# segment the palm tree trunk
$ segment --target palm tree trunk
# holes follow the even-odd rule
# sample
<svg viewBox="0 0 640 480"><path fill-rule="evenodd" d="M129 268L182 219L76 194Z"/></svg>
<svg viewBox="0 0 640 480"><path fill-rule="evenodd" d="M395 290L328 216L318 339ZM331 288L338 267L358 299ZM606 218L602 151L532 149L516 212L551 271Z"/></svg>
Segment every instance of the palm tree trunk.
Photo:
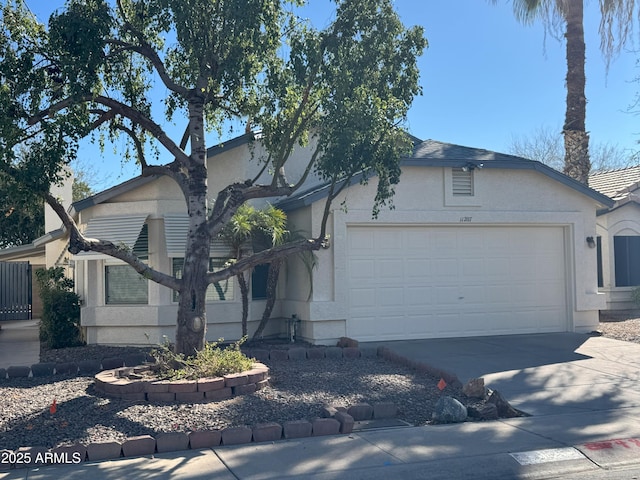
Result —
<svg viewBox="0 0 640 480"><path fill-rule="evenodd" d="M257 340L261 338L264 330L270 318L275 303L280 269L283 262L282 260L277 260L269 264L266 291L267 300L262 318L259 325L252 338L252 340Z"/></svg>
<svg viewBox="0 0 640 480"><path fill-rule="evenodd" d="M249 295L249 289L247 280L243 271L237 277L239 284L241 293L242 301L242 335L243 337L247 336L247 321L248 317Z"/></svg>
<svg viewBox="0 0 640 480"><path fill-rule="evenodd" d="M583 0L574 1L566 2L565 20L566 24L566 57L567 63L566 86L567 90L565 123L563 129L565 148L565 162L564 173L587 185L591 166L588 149L589 139L585 125L586 113L585 78L585 44L583 22Z"/></svg>

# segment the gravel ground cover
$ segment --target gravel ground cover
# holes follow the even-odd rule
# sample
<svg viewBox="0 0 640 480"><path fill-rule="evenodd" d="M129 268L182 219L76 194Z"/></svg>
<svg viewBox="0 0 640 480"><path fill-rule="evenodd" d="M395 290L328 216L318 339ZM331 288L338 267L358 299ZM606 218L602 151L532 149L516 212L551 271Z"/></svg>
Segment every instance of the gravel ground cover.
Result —
<svg viewBox="0 0 640 480"><path fill-rule="evenodd" d="M128 437L146 434L154 435L161 432L205 430L262 423L317 418L324 404L349 406L359 403L395 402L400 411L398 417L412 424L425 424L430 421L435 403L441 395L451 395L468 404L472 404L459 389L448 386L441 393L436 384L440 380L376 358L373 358L265 362L270 368L270 385L256 393L218 402L183 404L168 404L127 401L102 397L94 389L92 377L54 377L5 380L0 383L0 394L4 402L0 412L0 448L14 449L25 445L52 447L79 442L121 441ZM111 347L103 348L94 346L44 353L42 360L80 360L88 355L106 357L119 353ZM54 415L49 410L55 397L57 406Z"/></svg>
<svg viewBox="0 0 640 480"><path fill-rule="evenodd" d="M270 386L256 393L218 402L186 404L166 404L134 402L105 398L95 392L92 377L53 377L5 380L0 382L0 448L14 449L26 445L51 447L79 442L121 441L130 436L175 431L191 431L261 423L271 421L282 423L289 420L310 419L319 416L322 406L328 404L349 406L357 403L395 402L400 409L399 418L415 425L429 424L435 403L441 395L452 395L467 404L471 403L459 390L448 385L442 393L435 387L439 379L426 375L419 375L408 369L377 358L267 362L271 376ZM90 346L70 349L42 351L41 362L80 360L113 357L140 352L137 348ZM619 318L604 318L598 327L604 336L620 340L640 343L640 318ZM50 406L55 398L57 406L56 413L50 413Z"/></svg>
<svg viewBox="0 0 640 480"><path fill-rule="evenodd" d="M599 331L602 332L603 336L629 342L640 343L640 318L632 318L630 319L606 319L609 321L601 321L599 325Z"/></svg>

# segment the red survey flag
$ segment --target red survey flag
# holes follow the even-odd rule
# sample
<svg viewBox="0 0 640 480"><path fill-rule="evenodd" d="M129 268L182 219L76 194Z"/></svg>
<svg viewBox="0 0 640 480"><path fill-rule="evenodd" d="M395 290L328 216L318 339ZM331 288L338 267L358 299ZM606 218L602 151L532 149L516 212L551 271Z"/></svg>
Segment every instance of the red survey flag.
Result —
<svg viewBox="0 0 640 480"><path fill-rule="evenodd" d="M445 380L442 378L441 378L437 385L437 386L440 391L444 390L445 387L446 389L447 384Z"/></svg>

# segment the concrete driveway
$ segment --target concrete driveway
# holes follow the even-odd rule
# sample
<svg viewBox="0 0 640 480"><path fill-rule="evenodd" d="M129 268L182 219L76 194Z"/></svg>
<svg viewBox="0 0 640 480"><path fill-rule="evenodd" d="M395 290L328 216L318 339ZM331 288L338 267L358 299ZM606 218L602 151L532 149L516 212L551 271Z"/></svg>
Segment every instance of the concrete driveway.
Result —
<svg viewBox="0 0 640 480"><path fill-rule="evenodd" d="M456 374L463 383L474 377L484 377L485 383L489 388L500 391L513 406L532 415L550 415L593 412L599 412L603 415L608 411L640 406L640 344L619 341L603 337L572 333L521 335L419 340L375 343L385 345L399 354L431 365Z"/></svg>
<svg viewBox="0 0 640 480"><path fill-rule="evenodd" d="M33 320L6 321L0 322L0 368L6 368L10 366L30 366L39 362L40 349L39 332L39 320L35 319Z"/></svg>

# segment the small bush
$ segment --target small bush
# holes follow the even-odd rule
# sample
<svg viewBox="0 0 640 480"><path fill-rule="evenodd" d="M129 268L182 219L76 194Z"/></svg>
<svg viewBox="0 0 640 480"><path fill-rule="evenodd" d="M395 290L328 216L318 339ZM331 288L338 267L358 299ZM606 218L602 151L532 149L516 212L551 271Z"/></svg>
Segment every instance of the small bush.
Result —
<svg viewBox="0 0 640 480"><path fill-rule="evenodd" d="M165 342L162 346L152 350L151 355L155 360L154 371L160 378L175 379L192 379L223 376L227 374L243 372L250 369L255 360L248 357L240 351L240 345L246 340L245 338L224 348L218 346L222 339L217 342L206 343L204 348L191 358L173 352L169 343Z"/></svg>
<svg viewBox="0 0 640 480"><path fill-rule="evenodd" d="M43 311L39 330L40 341L46 344L49 348L56 349L83 345L80 323L80 298L73 290L73 281L65 277L61 266L47 269L40 269L36 271L36 277L38 282L43 303Z"/></svg>

